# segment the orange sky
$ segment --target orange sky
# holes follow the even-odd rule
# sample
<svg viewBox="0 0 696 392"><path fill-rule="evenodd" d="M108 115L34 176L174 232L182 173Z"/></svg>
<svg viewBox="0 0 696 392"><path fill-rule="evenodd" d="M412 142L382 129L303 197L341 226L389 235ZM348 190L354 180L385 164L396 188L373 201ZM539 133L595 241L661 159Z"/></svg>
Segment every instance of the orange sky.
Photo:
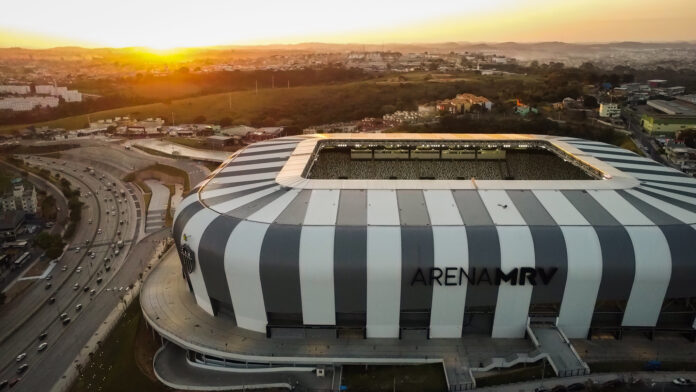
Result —
<svg viewBox="0 0 696 392"><path fill-rule="evenodd" d="M574 42L657 41L696 40L696 0L552 0L442 0L435 2L404 0L353 0L349 2L334 2L318 0L268 0L255 2L234 0L198 0L194 3L174 2L170 0L50 0L36 0L28 2L10 2L3 4L0 16L0 46L45 47L70 45L110 47L139 46L163 48L233 44L258 44L307 42L356 43L436 42L455 41L484 42L516 41L521 42L556 41Z"/></svg>

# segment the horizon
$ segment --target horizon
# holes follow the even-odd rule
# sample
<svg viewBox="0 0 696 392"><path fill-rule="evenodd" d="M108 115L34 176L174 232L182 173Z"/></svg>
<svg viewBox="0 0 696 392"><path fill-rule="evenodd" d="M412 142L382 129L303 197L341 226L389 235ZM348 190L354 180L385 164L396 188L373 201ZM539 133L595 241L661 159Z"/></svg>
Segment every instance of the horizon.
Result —
<svg viewBox="0 0 696 392"><path fill-rule="evenodd" d="M231 48L257 48L262 49L266 47L285 47L318 45L333 46L409 46L468 45L504 45L508 44L527 45L557 44L568 45L602 45L635 44L651 45L664 44L696 44L696 39L686 39L684 40L657 40L653 41L647 40L587 41L557 41L552 40L544 41L443 41L421 42L393 42L375 43L353 42L332 42L310 41L291 43L278 42L262 44L228 44L175 47L160 49L144 46L123 46L119 47L109 46L93 46L67 45L40 47L14 46L0 46L0 50L12 49L31 50L51 50L68 49L101 50L109 49L114 50L142 50L156 52L167 52L189 50L223 50Z"/></svg>
<svg viewBox="0 0 696 392"><path fill-rule="evenodd" d="M495 0L482 4L476 2L447 0L436 9L427 5L404 5L394 0L373 4L366 0L358 0L356 4L334 4L330 6L311 0L304 0L290 4L278 1L262 4L246 4L242 7L214 0L204 0L193 9L184 9L173 6L164 0L152 0L138 5L135 14L128 5L136 1L130 0L117 4L72 0L60 4L39 0L38 6L47 11L37 15L33 12L38 4L11 3L0 17L0 48L46 49L60 47L105 48L144 48L160 50L230 46L262 46L318 43L342 45L361 44L387 45L408 44L422 45L455 42L478 43L529 43L558 42L580 44L627 42L661 43L666 42L688 42L696 40L696 27L690 21L696 20L696 7L688 0L665 0L660 3L624 0L607 3L597 0L583 0L559 3L551 0L528 0L523 5L511 0ZM106 17L118 23L105 23Z"/></svg>

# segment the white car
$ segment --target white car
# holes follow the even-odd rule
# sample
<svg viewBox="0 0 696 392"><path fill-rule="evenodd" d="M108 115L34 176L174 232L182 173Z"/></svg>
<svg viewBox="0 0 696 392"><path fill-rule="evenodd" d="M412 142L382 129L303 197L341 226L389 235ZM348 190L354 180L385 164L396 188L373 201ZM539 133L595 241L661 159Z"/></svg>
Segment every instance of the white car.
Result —
<svg viewBox="0 0 696 392"><path fill-rule="evenodd" d="M77 273L80 273L82 271L82 267L77 267L76 270Z"/></svg>
<svg viewBox="0 0 696 392"><path fill-rule="evenodd" d="M47 348L48 344L45 342L41 344L38 347L38 351L41 352L45 350Z"/></svg>
<svg viewBox="0 0 696 392"><path fill-rule="evenodd" d="M80 252L80 247L76 247L78 248L75 248L75 252L78 253Z"/></svg>
<svg viewBox="0 0 696 392"><path fill-rule="evenodd" d="M673 384L681 386L688 386L693 384L693 382L689 379L688 379L680 377L679 378L675 378L672 382Z"/></svg>
<svg viewBox="0 0 696 392"><path fill-rule="evenodd" d="M19 354L16 358L16 362L21 362L25 357L26 359L27 354L26 353L23 353Z"/></svg>

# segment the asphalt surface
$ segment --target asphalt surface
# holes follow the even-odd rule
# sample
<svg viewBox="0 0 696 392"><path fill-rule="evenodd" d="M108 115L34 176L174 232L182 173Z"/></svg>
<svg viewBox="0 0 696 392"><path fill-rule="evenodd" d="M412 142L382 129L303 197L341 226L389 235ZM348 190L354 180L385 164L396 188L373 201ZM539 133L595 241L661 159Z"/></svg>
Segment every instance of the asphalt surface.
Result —
<svg viewBox="0 0 696 392"><path fill-rule="evenodd" d="M111 289L133 283L143 267L138 261L128 263L128 268L121 268L126 260L124 256L131 246L137 224L136 207L132 196L128 195L125 201L117 202L121 195L105 192L105 182L116 182L118 190L127 188L108 172L96 172L94 176L84 172L85 165L44 157L28 157L29 163L60 173L83 192L81 199L85 204L82 213L83 218L77 229L68 250L52 273L51 289L45 289L46 281L37 281L18 298L2 307L0 314L0 380L17 378L16 369L25 362L30 366L14 389L30 391L46 390L60 378L81 347L78 343L86 340L118 302L118 290L114 293ZM49 334L44 341L49 347L43 352L38 352L39 336L43 331ZM122 238L125 244L117 257L111 245ZM66 327L60 322L59 316L64 311L72 320ZM111 272L105 271L104 257L110 257ZM25 351L28 355L19 363L14 358ZM140 253L155 247L145 242ZM83 291L84 286L98 291L93 295ZM47 303L49 296L55 296L56 302L52 304ZM88 249L96 253L93 259L87 255ZM76 311L76 304L82 304L82 311ZM104 279L100 285L95 282L98 278ZM79 290L72 289L77 282ZM98 179L102 175L106 177L102 180Z"/></svg>

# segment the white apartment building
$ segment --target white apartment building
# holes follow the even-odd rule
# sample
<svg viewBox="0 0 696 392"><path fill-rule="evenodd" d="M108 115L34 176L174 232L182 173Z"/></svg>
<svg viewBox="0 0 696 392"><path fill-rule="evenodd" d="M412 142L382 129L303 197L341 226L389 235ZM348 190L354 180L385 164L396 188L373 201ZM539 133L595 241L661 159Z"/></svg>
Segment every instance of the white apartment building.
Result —
<svg viewBox="0 0 696 392"><path fill-rule="evenodd" d="M32 91L31 90L30 86L26 85L0 85L0 94L16 94L21 95L28 94Z"/></svg>
<svg viewBox="0 0 696 392"><path fill-rule="evenodd" d="M67 102L82 102L82 95L79 91L75 90L68 90L66 86L58 87L50 85L36 85L35 90L36 94L48 95L55 96L59 96Z"/></svg>
<svg viewBox="0 0 696 392"><path fill-rule="evenodd" d="M59 103L59 98L50 96L51 97L28 96L30 97L9 97L0 99L0 111L1 109L16 111L30 111L37 107L57 107Z"/></svg>
<svg viewBox="0 0 696 392"><path fill-rule="evenodd" d="M619 117L621 112L619 105L616 103L603 103L601 104L600 105L599 112L599 116L602 117Z"/></svg>
<svg viewBox="0 0 696 392"><path fill-rule="evenodd" d="M12 180L13 186L12 193L9 192L0 198L0 205L3 211L13 211L21 208L25 213L34 214L37 212L37 196L35 188L33 186L29 189L25 189L23 182L20 177Z"/></svg>

